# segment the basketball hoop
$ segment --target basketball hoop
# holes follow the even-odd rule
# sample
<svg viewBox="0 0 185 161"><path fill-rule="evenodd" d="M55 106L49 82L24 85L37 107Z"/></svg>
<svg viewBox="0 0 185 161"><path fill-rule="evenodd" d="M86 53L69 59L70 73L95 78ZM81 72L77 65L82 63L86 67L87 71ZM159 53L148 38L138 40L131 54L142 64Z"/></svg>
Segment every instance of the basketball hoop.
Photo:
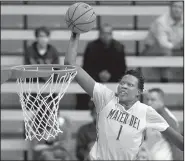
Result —
<svg viewBox="0 0 185 161"><path fill-rule="evenodd" d="M58 113L59 103L62 98L67 90L69 85L77 74L76 67L74 66L66 65L60 66L62 65L55 65L51 64L49 65L26 65L16 66L12 68L12 77L17 79L17 83L19 87L18 93L22 107L25 125L26 139L32 140L35 138L40 141L42 139L46 140L50 137L54 137L58 135L58 133L62 132L59 127L58 116L57 118Z"/></svg>

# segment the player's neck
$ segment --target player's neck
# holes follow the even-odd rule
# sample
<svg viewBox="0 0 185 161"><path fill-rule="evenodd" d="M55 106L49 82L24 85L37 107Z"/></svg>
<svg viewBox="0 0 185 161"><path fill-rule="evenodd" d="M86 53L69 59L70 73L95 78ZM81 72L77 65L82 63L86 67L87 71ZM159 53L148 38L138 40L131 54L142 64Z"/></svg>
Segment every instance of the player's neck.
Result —
<svg viewBox="0 0 185 161"><path fill-rule="evenodd" d="M139 99L133 99L135 100L124 102L126 101L123 102L119 101L120 104L125 107L126 110L130 109L138 100Z"/></svg>

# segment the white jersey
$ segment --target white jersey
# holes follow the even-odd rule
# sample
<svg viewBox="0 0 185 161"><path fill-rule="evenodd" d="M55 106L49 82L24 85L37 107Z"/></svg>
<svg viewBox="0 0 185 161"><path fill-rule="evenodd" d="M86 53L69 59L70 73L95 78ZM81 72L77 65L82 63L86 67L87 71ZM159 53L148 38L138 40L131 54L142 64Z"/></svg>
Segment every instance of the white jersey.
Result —
<svg viewBox="0 0 185 161"><path fill-rule="evenodd" d="M97 140L92 148L90 152L90 156L91 160L132 160L136 159L139 149L140 145L142 144L143 138L143 132L148 128L153 128L159 131L165 131L169 126L165 120L151 107L144 104L138 101L129 109L127 111L123 106L118 103L118 99L115 95L115 93L102 84L95 83L93 94L93 100L96 107L98 116L97 119L97 136L98 136Z"/></svg>
<svg viewBox="0 0 185 161"><path fill-rule="evenodd" d="M150 151L151 156L152 160L173 160L173 153L171 147L169 143L162 135L159 131L151 129L147 129L146 133L147 137L147 141L146 142L147 146ZM178 127L178 122L174 115L166 108L163 109L168 113L169 117L171 117L176 123Z"/></svg>

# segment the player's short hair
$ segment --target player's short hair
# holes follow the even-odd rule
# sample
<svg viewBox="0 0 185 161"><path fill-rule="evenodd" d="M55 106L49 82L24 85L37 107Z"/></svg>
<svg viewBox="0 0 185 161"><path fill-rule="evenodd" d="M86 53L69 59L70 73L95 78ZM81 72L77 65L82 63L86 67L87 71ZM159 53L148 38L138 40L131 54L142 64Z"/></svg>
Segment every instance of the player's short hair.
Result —
<svg viewBox="0 0 185 161"><path fill-rule="evenodd" d="M150 93L155 92L159 94L162 98L164 98L164 94L165 95L163 90L160 88L152 88L147 91Z"/></svg>
<svg viewBox="0 0 185 161"><path fill-rule="evenodd" d="M140 70L138 69L133 69L131 70L126 71L125 75L131 75L137 78L138 80L138 87L141 91L142 93L144 89L144 78Z"/></svg>
<svg viewBox="0 0 185 161"><path fill-rule="evenodd" d="M44 32L47 36L50 36L50 32L48 28L43 26L36 28L35 31L35 36L36 38L39 37L40 32Z"/></svg>

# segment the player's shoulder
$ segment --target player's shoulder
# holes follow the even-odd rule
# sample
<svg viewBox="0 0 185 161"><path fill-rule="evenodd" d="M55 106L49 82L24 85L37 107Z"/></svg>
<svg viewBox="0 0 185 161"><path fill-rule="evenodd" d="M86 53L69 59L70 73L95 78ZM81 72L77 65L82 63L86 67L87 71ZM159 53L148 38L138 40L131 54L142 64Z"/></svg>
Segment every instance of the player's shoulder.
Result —
<svg viewBox="0 0 185 161"><path fill-rule="evenodd" d="M101 91L107 91L115 93L113 91L104 84L97 82L95 82L95 88L101 90L99 91L103 90Z"/></svg>
<svg viewBox="0 0 185 161"><path fill-rule="evenodd" d="M99 97L100 95L103 96L104 100L105 98L108 103L111 99L112 100L113 97L115 97L115 92L111 89L105 85L101 83L96 82L94 88L93 93L99 93Z"/></svg>
<svg viewBox="0 0 185 161"><path fill-rule="evenodd" d="M143 103L139 101L138 102L138 109L143 111L144 112L145 111L146 112L151 109L152 109L152 107L147 105L148 104Z"/></svg>
<svg viewBox="0 0 185 161"><path fill-rule="evenodd" d="M98 87L102 88L100 87L105 87L105 85L103 85L103 84L96 81L95 80L95 84L94 87L98 88Z"/></svg>
<svg viewBox="0 0 185 161"><path fill-rule="evenodd" d="M138 102L139 106L142 108L146 108L146 109L151 107L146 104L139 101Z"/></svg>
<svg viewBox="0 0 185 161"><path fill-rule="evenodd" d="M133 113L135 113L138 117L145 118L148 112L148 106L146 104L142 103L139 101L137 101L133 106Z"/></svg>

